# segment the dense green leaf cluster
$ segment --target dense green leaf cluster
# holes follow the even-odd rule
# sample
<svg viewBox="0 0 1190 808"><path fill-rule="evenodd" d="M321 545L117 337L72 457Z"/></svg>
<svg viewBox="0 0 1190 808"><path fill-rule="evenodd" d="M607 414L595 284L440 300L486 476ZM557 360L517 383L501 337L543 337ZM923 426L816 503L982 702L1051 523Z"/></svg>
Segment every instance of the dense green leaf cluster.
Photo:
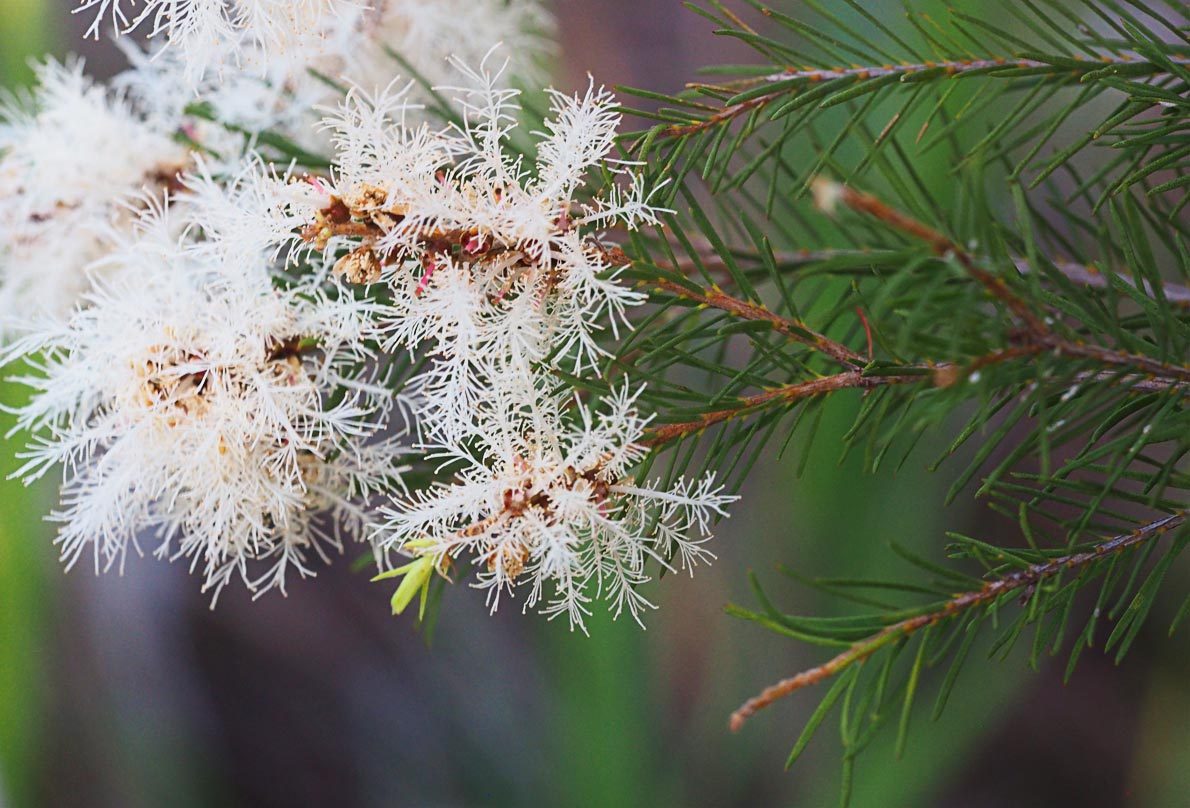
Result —
<svg viewBox="0 0 1190 808"><path fill-rule="evenodd" d="M713 69L720 83L696 83L674 95L640 90L637 114L659 123L625 137L625 148L667 187L674 214L664 230L633 237L633 276L652 291L655 305L607 370L630 366L663 424L657 431L675 474L702 465L743 479L765 445L796 451L806 463L828 395L863 396L843 450L861 453L871 472L891 473L944 433L946 448L931 466L954 479L947 499L975 496L1005 519L991 535L1016 534L1012 543L951 533L947 564L903 554L931 580L817 581L820 587L877 609L857 618L784 615L757 587L760 609L731 611L798 640L843 649L838 658L772 696L831 679L790 761L832 708L840 712L848 766L880 726L897 717L902 745L924 669L947 666L934 709L941 710L971 649L989 632L988 653L1006 655L1028 631L1029 660L1064 652L1071 670L1084 649L1098 644L1122 658L1161 593L1162 580L1187 542L1190 435L1190 255L1184 211L1190 162L1190 72L1185 3L1029 0L998 4L996 15L954 8L939 18L907 8L914 36L903 35L868 4L803 1L778 10L753 2L695 9L756 51L761 64ZM872 592L929 598L909 608ZM1170 630L1187 617L1188 599Z"/></svg>
<svg viewBox="0 0 1190 808"><path fill-rule="evenodd" d="M1186 5L1086 0L1018 0L1003 4L1010 26L999 16L952 7L938 17L906 5L904 11L914 35L897 34L894 22L855 0L845 0L847 12L816 0L795 3L796 16L749 0L767 26L759 31L721 2L690 6L720 26L717 32L749 44L764 63L708 69L723 81L696 83L676 95L636 91L656 107L637 114L661 121L634 140L634 148L664 177L695 171L716 190L739 188L759 173L768 176L770 211L777 189L804 186L821 171L835 168L847 145L862 144L862 157L847 173L855 178L907 155L916 160L962 145L953 167L1003 164L1008 178L1034 189L1071 165L1090 146L1112 150L1091 160L1092 172L1066 191L1070 199L1094 196L1096 207L1133 184L1155 197L1184 189L1190 142L1185 123L1190 65L1190 41L1185 30ZM784 147L797 136L814 145L810 160L794 160ZM871 127L877 119L887 121L878 131Z"/></svg>

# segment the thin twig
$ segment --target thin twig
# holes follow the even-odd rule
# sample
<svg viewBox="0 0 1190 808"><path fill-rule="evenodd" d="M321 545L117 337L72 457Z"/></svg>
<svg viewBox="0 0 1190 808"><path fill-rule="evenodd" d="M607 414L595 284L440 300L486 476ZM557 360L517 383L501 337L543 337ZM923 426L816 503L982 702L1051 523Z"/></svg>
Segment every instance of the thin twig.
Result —
<svg viewBox="0 0 1190 808"><path fill-rule="evenodd" d="M784 70L762 77L756 84L764 82L773 83L801 79L814 83L843 78L871 79L892 76L914 76L927 72L950 76L961 76L970 73L1017 69L1043 70L1050 69L1055 73L1071 72L1075 73L1096 71L1113 66L1128 66L1147 63L1152 67L1154 74L1167 72L1159 65L1151 62L1138 54L1125 54L1114 57L1103 57L1095 61L1088 60L1077 66L1066 64L1060 65L1034 59L991 58L987 59L930 61L920 63L823 69L809 68ZM1174 56L1171 61L1183 66L1190 64L1190 60Z"/></svg>
<svg viewBox="0 0 1190 808"><path fill-rule="evenodd" d="M1104 365L1116 367L1149 375L1155 380L1162 380L1169 382L1168 387L1181 387L1172 383L1179 382L1183 384L1190 382L1190 366L1168 364L1142 355L1110 349L1095 345L1069 341L1054 337L1042 343L1058 354L1066 357L1089 360Z"/></svg>
<svg viewBox="0 0 1190 808"><path fill-rule="evenodd" d="M1148 393L1162 393L1171 391L1186 392L1190 387L1190 382L1149 378L1142 376L1132 375L1122 376L1109 372L1087 373L1079 374L1074 381L1075 385L1098 382L1117 382L1126 381L1129 386L1129 392Z"/></svg>
<svg viewBox="0 0 1190 808"><path fill-rule="evenodd" d="M725 106L705 119L684 124L674 124L663 130L663 137L674 138L689 136L730 122L754 110L760 109L790 93L786 83L817 85L829 81L852 79L859 81L897 76L903 81L923 79L928 75L952 78L1014 70L1047 71L1051 74L1085 74L1117 66L1121 67L1147 63L1142 57L1131 55L1103 57L1077 65L1066 63L1059 65L1032 59L1001 58L928 62L910 64L832 68L810 68L790 69L729 86L698 84L691 88L723 92L770 83L782 85L773 91ZM1190 64L1190 60L1171 56L1170 61L1183 66ZM1160 65L1150 63L1153 75L1166 72Z"/></svg>
<svg viewBox="0 0 1190 808"><path fill-rule="evenodd" d="M685 286L665 279L652 279L647 283L656 289L680 298L723 311L745 320L769 323L775 331L797 342L804 344L845 365L859 367L867 364L868 360L845 345L811 329L802 322L778 315L761 304L748 302L730 295L715 287L708 289L701 288L696 291Z"/></svg>
<svg viewBox="0 0 1190 808"><path fill-rule="evenodd" d="M692 289L685 285L662 278L651 278L646 283L658 290L695 303L727 312L742 319L769 323L775 331L812 348L849 367L861 367L867 364L868 359L841 343L815 331L803 322L778 315L759 303L752 303L727 294L718 287ZM634 262L620 247L604 247L601 254L611 265L628 266Z"/></svg>
<svg viewBox="0 0 1190 808"><path fill-rule="evenodd" d="M875 196L824 178L814 180L815 197L828 212L837 204L843 204L857 212L866 214L903 233L928 245L935 254L941 257L951 257L994 298L1004 304L1022 323L1030 333L1037 336L1048 335L1051 329L1033 310L1027 302L1016 294L1001 277L983 268L973 255L948 236L924 223L888 205Z"/></svg>
<svg viewBox="0 0 1190 808"><path fill-rule="evenodd" d="M980 589L955 595L939 609L892 624L870 637L855 644L823 665L802 672L768 688L734 712L729 720L732 732L740 730L748 719L757 712L802 689L819 683L866 659L880 649L928 627L950 619L971 609L991 604L1006 594L1022 589L1031 589L1065 571L1081 569L1099 560L1135 548L1185 524L1185 513L1181 512L1147 524L1130 533L1116 537L1096 545L1092 550L1059 558L1040 564L1035 564L984 584Z"/></svg>
<svg viewBox="0 0 1190 808"><path fill-rule="evenodd" d="M658 425L647 431L641 445L654 449L699 433L715 425L750 415L771 406L790 405L802 400L852 389L868 391L881 387L928 383L940 388L949 387L987 367L1033 356L1039 351L1033 346L996 351L967 364L943 363L932 365L915 365L884 370L895 375L865 376L861 371L851 371L784 386L752 396L736 399L731 406L707 413L689 421ZM1190 382L1132 375L1123 377L1109 372L1078 373L1073 382L1076 386L1098 382L1127 382L1132 393L1161 393L1173 390L1184 391L1190 386Z"/></svg>
<svg viewBox="0 0 1190 808"><path fill-rule="evenodd" d="M1190 366L1166 363L1145 356L1065 338L1053 332L1046 320L1041 319L1027 302L1013 291L1003 278L984 268L974 256L945 234L884 203L873 195L850 188L831 180L820 178L814 182L815 195L822 207L828 211L839 204L875 218L888 226L925 243L939 256L952 258L994 298L998 300L1016 316L1025 331L1020 340L1025 346L1035 348L1037 353L1047 349L1065 357L1091 360L1112 367L1119 367L1175 382L1190 382Z"/></svg>
<svg viewBox="0 0 1190 808"><path fill-rule="evenodd" d="M750 99L746 101L728 106L703 120L688 124L674 124L667 128L664 133L668 138L680 138L701 132L729 122L753 110L762 108L778 97L779 93L775 93Z"/></svg>
<svg viewBox="0 0 1190 808"><path fill-rule="evenodd" d="M788 405L804 399L821 396L848 389L870 390L883 386L917 383L931 378L932 368L921 368L926 374L895 376L865 376L861 371L851 371L795 384L784 386L750 397L738 399L733 406L704 414L689 422L660 425L651 429L642 444L654 448L700 432L714 425L743 416L765 407L777 404Z"/></svg>

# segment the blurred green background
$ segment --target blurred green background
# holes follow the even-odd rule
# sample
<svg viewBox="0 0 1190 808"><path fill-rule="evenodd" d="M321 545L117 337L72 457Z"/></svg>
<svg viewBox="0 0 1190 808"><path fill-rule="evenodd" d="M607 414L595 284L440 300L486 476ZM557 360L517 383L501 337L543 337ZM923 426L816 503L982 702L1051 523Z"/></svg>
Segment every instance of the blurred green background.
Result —
<svg viewBox="0 0 1190 808"><path fill-rule="evenodd" d="M35 805L35 781L38 769L38 753L43 741L39 731L46 706L43 684L48 663L45 643L47 606L51 596L46 561L52 555L46 551L39 516L43 503L35 492L7 478L18 465L12 442L6 439L0 457L0 590L0 806L8 799L11 805ZM50 46L46 9L39 0L5 0L4 12L0 14L0 85L10 87L28 82L30 75L26 61L31 54L43 52ZM6 434L12 425L10 415L0 412L0 434ZM4 403L13 403L12 390L5 388L0 393Z"/></svg>
<svg viewBox="0 0 1190 808"><path fill-rule="evenodd" d="M855 462L838 463L838 442L858 402L840 398L826 416L805 478L797 480L788 462L772 456L760 462L733 518L719 529L717 566L692 580L675 575L652 590L661 607L643 632L631 622L594 621L590 639L510 610L489 619L476 592L449 591L434 647L428 649L407 623L386 616L387 596L341 566L294 589L287 601L228 597L212 614L184 571L143 560L122 577L60 572L44 522L49 497L11 481L0 482L0 806L302 805L814 806L835 804L840 776L836 740L829 722L794 771L784 773L782 763L817 697L809 693L772 709L736 737L726 731L726 716L743 698L784 675L818 662L822 654L724 615L728 601L751 605L746 572L755 569L779 603L795 612L842 613L849 607L783 580L774 567L783 562L808 575L874 577L892 562L888 539L938 558L944 530L973 525L974 513L938 510L946 483L923 472L928 450L896 477L863 478ZM969 665L944 717L931 724L927 709L915 715L908 753L897 762L888 737L860 760L854 806L1184 806L1190 803L1190 700L1185 643L1167 643L1160 618L1122 670L1090 657L1067 688L1055 669L1032 675L1018 663ZM674 89L704 63L739 61L750 55L711 37L706 22L669 0L592 0L560 4L562 83L577 87L589 69L601 82ZM0 77L10 87L27 81L30 55L83 50L99 74L116 64L110 44L83 42L69 0L5 0L0 20ZM0 452L0 469L12 471L18 446L9 438ZM939 189L947 187L945 167L925 165L922 174Z"/></svg>

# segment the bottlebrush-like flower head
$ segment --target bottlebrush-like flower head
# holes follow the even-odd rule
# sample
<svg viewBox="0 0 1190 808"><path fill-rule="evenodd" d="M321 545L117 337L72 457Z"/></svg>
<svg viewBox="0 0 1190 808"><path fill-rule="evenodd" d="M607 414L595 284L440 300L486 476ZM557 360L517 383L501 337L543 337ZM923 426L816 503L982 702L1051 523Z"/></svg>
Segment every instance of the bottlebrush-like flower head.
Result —
<svg viewBox="0 0 1190 808"><path fill-rule="evenodd" d="M380 437L389 394L367 371L379 312L374 305L309 284L284 289L270 273L266 254L223 249L246 242L218 238L219 220L204 221L212 200L199 194L145 214L135 231L106 260L121 270L86 296L88 302L65 323L50 325L12 345L7 357L27 356L34 370L23 380L35 393L19 414L19 426L37 435L21 474L32 480L59 466L65 470L57 540L68 567L89 555L98 571L121 565L128 549L151 537L159 557L185 559L205 577L205 588L216 593L237 576L256 592L284 588L289 576L314 574L315 562L342 548L344 537L362 538L372 496L399 486L398 448Z"/></svg>
<svg viewBox="0 0 1190 808"><path fill-rule="evenodd" d="M611 158L619 118L611 94L592 85L582 96L551 92L553 110L545 132L538 134L538 158L531 173L511 144L520 114L517 91L503 88L500 70L471 70L456 61L461 86L452 95L464 112L464 124L434 127L422 120L408 86L395 83L374 95L355 88L327 123L335 139L339 168L303 233L316 249L348 249L337 265L338 273L354 283L387 282L401 314L392 329L389 347L417 348L425 343L438 358L423 379L423 423L448 435L458 435L487 383L475 369L493 357L530 364L546 360L575 372L589 371L603 353L598 337L624 325L626 309L643 301L642 295L616 282L616 270L595 236L612 225L630 228L658 222L643 185ZM627 175L621 186L599 195L590 180L604 169Z"/></svg>
<svg viewBox="0 0 1190 808"><path fill-rule="evenodd" d="M88 287L87 267L106 252L112 230L130 227L138 197L145 192L159 194L173 185L190 158L186 149L138 117L125 98L96 85L84 76L81 61L63 65L49 60L37 67L37 88L28 98L10 97L0 104L0 333L11 332L17 322L38 313L65 314Z"/></svg>
<svg viewBox="0 0 1190 808"><path fill-rule="evenodd" d="M726 495L710 475L698 483L680 480L668 489L656 483L638 485L629 473L647 452L640 443L646 423L635 410L635 398L622 386L597 413L578 402L544 394L541 383L520 374L492 372L489 377L498 384L476 411L473 435L444 447L439 456L458 469L453 482L441 483L393 505L381 533L383 545L426 560L445 573L458 561L471 558L479 569L477 586L486 589L493 611L503 595L523 594L525 610L537 607L550 616L566 615L572 627L583 627L594 599L606 599L616 616L626 610L639 622L642 611L652 606L637 588L649 580L646 564L689 569L713 557L703 545L711 536L710 523L734 497Z"/></svg>

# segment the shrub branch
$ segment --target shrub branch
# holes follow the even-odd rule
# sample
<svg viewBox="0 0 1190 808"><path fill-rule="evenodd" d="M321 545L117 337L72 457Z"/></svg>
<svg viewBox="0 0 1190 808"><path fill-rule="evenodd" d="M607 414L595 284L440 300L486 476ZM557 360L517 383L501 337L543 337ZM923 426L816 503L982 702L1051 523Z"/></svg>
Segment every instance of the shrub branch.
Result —
<svg viewBox="0 0 1190 808"><path fill-rule="evenodd" d="M1185 512L1168 516L1101 543L1086 552L1060 557L1044 563L1033 565L987 582L979 589L955 595L940 608L890 625L870 637L855 644L826 663L779 682L748 701L731 715L730 730L738 732L753 714L804 688L821 683L857 663L861 663L877 651L928 627L951 619L972 609L991 605L1004 596L1022 589L1029 590L1066 571L1083 569L1110 556L1125 552L1158 539L1169 531L1181 527L1185 522Z"/></svg>
<svg viewBox="0 0 1190 808"><path fill-rule="evenodd" d="M1036 348L1038 353L1048 350L1062 356L1093 361L1106 366L1122 368L1168 381L1172 385L1178 382L1190 382L1190 366L1166 363L1144 356L1065 338L1053 331L1046 321L1039 317L1029 304L1012 290L1003 278L981 266L975 257L943 233L886 204L874 196L825 179L815 181L815 192L820 204L828 210L839 204L877 219L890 227L926 244L939 257L952 258L995 299L1002 303L1020 322L1024 331L1020 339L1024 345Z"/></svg>
<svg viewBox="0 0 1190 808"><path fill-rule="evenodd" d="M952 79L982 75L994 77L1039 76L1079 77L1082 81L1113 77L1124 71L1135 77L1167 75L1171 70L1134 54L1105 55L1096 60L1065 59L1051 62L1030 58L999 57L970 60L931 61L893 65L790 69L732 85L691 84L690 89L740 95L739 89L773 84L773 90L732 101L702 120L668 126L662 133L667 138L687 137L726 124L800 91L808 85L821 85L827 82L857 82L884 79L898 79L902 82L915 82L936 79ZM1180 67L1190 65L1190 60L1180 57L1169 57L1170 62Z"/></svg>

